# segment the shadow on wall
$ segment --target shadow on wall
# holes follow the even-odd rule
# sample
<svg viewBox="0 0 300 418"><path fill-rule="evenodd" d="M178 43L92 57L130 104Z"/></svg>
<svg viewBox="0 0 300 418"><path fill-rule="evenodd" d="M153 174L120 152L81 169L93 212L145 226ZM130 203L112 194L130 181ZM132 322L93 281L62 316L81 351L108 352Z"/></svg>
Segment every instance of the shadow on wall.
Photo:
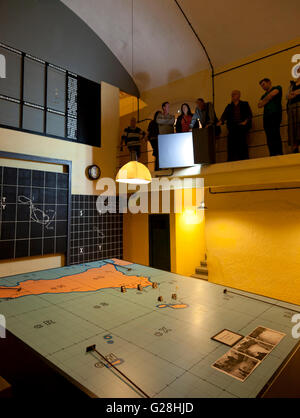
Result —
<svg viewBox="0 0 300 418"><path fill-rule="evenodd" d="M173 69L169 71L168 76L168 83L170 83L175 81L184 77L184 76L180 71L176 69Z"/></svg>
<svg viewBox="0 0 300 418"><path fill-rule="evenodd" d="M136 84L138 87L140 91L145 91L150 84L151 80L149 73L145 72L140 72L135 74L134 73L134 77Z"/></svg>

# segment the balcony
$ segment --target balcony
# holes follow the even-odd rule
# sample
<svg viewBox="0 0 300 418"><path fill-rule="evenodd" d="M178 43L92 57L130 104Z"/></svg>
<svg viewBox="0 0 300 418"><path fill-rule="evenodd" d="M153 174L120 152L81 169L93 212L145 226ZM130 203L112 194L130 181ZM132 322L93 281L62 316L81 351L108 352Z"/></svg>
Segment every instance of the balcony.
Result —
<svg viewBox="0 0 300 418"><path fill-rule="evenodd" d="M277 157L269 157L269 153L266 141L266 137L263 127L263 115L261 114L253 115L252 128L249 132L248 137L249 160L243 160L239 162L235 162L236 167L247 167L247 161L251 160L255 160L254 167L262 165L255 161L262 158L279 158ZM211 166L217 166L221 163L229 164L232 168L232 162L227 162L227 130L226 126L222 126L221 136L216 137L216 163ZM150 143L143 142L141 149L141 156L139 161L147 166L152 173L154 172L154 158L152 155L152 149ZM290 150L288 144L288 129L287 112L285 108L283 110L281 129L281 135L284 154L289 154ZM173 170L178 175L184 175L178 173L184 173L188 176L200 175L201 168L197 166L189 168ZM118 150L118 169L127 162L129 161L130 155L126 147L124 147L123 151ZM147 123L143 123L143 125L139 125L143 130L147 131ZM161 174L164 175L166 174L164 169ZM154 174L159 177L159 171ZM209 170L207 167L205 171Z"/></svg>

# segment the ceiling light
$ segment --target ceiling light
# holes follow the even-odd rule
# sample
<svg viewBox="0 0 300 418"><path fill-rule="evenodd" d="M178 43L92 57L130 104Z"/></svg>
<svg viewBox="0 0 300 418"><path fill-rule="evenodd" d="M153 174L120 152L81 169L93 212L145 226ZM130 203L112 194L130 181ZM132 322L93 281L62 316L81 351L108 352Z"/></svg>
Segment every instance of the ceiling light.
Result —
<svg viewBox="0 0 300 418"><path fill-rule="evenodd" d="M143 164L136 161L131 161L121 167L116 177L116 182L122 183L133 184L147 184L151 183L152 179L149 169Z"/></svg>

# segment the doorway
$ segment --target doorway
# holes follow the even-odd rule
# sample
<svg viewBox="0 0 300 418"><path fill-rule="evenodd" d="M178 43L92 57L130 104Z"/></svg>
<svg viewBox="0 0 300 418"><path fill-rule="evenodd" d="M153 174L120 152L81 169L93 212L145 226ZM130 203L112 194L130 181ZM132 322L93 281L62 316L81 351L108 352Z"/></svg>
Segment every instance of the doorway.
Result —
<svg viewBox="0 0 300 418"><path fill-rule="evenodd" d="M166 271L170 271L171 267L170 246L170 218L169 214L160 214L158 215L149 215L149 261L150 267L161 269Z"/></svg>

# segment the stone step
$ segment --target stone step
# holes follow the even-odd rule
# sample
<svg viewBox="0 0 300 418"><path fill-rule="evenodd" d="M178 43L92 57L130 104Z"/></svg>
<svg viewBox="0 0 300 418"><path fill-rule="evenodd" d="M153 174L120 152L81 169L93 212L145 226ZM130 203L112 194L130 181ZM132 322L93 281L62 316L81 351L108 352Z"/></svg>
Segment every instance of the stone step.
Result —
<svg viewBox="0 0 300 418"><path fill-rule="evenodd" d="M208 276L206 275L197 274L194 274L190 276L197 279L199 279L203 280L208 281Z"/></svg>
<svg viewBox="0 0 300 418"><path fill-rule="evenodd" d="M208 276L208 269L204 267L198 266L200 267L196 267L195 269L195 273L197 274L204 275Z"/></svg>
<svg viewBox="0 0 300 418"><path fill-rule="evenodd" d="M205 261L201 261L200 263L201 267L207 267L207 262Z"/></svg>

